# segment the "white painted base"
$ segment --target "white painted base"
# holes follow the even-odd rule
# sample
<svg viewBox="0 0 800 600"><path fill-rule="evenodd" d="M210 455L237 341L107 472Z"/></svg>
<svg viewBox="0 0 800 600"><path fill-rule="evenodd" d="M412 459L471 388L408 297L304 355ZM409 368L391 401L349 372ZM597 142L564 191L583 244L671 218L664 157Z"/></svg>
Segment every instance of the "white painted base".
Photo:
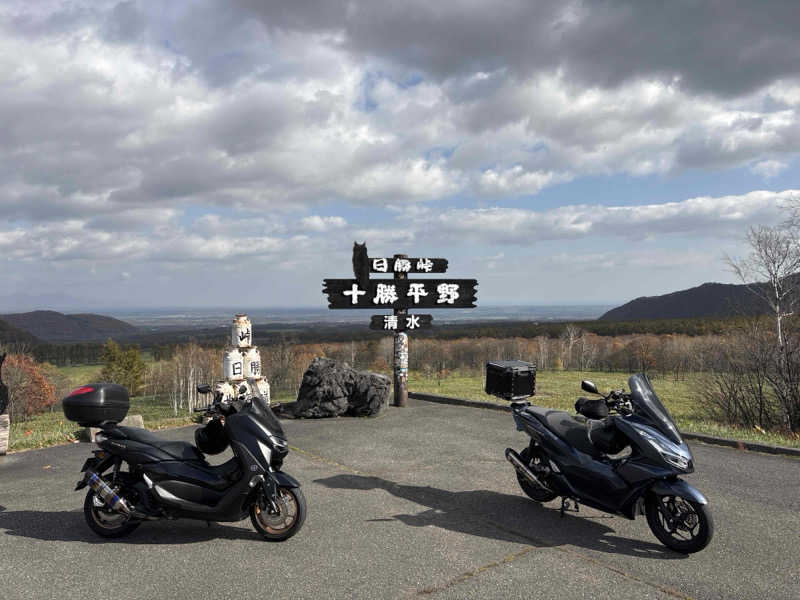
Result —
<svg viewBox="0 0 800 600"><path fill-rule="evenodd" d="M5 415L0 415L0 456L6 455L8 448L10 429L10 420L8 414L3 414Z"/></svg>

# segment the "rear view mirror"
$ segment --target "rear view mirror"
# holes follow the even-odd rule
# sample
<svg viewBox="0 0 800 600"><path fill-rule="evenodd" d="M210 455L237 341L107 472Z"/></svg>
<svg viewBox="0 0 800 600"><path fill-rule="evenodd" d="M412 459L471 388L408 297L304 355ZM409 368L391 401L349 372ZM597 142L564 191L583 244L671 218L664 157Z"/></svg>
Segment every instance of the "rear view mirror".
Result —
<svg viewBox="0 0 800 600"><path fill-rule="evenodd" d="M201 394L206 394L211 393L211 386L207 384L203 384L201 385L197 385L197 392Z"/></svg>
<svg viewBox="0 0 800 600"><path fill-rule="evenodd" d="M583 380L581 383L582 390L588 392L588 393L599 394L596 385L592 382L588 380Z"/></svg>

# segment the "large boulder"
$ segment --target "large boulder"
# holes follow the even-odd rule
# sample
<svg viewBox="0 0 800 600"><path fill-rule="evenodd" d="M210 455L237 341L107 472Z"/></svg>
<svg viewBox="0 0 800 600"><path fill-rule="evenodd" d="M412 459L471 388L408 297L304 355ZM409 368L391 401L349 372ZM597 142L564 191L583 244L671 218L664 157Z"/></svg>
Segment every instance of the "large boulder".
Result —
<svg viewBox="0 0 800 600"><path fill-rule="evenodd" d="M304 374L296 402L285 406L281 412L287 415L302 418L316 418L346 415L359 416L371 416L377 414L383 406L388 403L391 382L388 377L373 373L356 371L346 363L319 357L314 359Z"/></svg>

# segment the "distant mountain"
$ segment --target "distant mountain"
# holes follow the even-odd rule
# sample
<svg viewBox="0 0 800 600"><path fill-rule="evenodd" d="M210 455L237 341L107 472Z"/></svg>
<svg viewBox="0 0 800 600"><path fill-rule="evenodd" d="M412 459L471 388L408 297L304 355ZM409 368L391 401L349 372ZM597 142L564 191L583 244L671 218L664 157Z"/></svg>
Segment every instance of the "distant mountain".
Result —
<svg viewBox="0 0 800 600"><path fill-rule="evenodd" d="M137 328L123 321L110 317L93 314L75 314L67 315L54 311L43 310L23 313L0 315L1 319L13 327L28 333L42 340L52 342L102 341L108 338L124 338L140 332Z"/></svg>
<svg viewBox="0 0 800 600"><path fill-rule="evenodd" d="M645 319L666 319L732 316L746 314L764 314L768 312L767 305L744 285L713 283L705 283L697 287L659 296L641 297L608 311L599 318L603 320L624 321L633 321Z"/></svg>
<svg viewBox="0 0 800 600"><path fill-rule="evenodd" d="M41 342L34 336L27 332L17 328L2 320L0 320L0 345L7 344L20 344L35 345Z"/></svg>

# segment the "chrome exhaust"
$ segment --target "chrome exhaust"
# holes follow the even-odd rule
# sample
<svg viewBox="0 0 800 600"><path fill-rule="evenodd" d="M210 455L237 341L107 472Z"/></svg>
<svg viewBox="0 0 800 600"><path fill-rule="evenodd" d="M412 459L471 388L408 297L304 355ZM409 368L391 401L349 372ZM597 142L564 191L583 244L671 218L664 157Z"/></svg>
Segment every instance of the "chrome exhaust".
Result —
<svg viewBox="0 0 800 600"><path fill-rule="evenodd" d="M125 500L121 497L109 486L103 481L97 473L88 470L85 480L87 484L108 507L117 512L130 516L132 512L131 508Z"/></svg>
<svg viewBox="0 0 800 600"><path fill-rule="evenodd" d="M546 491L553 493L552 490L539 479L522 460L518 453L510 448L506 448L505 455L506 459L511 463L515 470L535 485Z"/></svg>

